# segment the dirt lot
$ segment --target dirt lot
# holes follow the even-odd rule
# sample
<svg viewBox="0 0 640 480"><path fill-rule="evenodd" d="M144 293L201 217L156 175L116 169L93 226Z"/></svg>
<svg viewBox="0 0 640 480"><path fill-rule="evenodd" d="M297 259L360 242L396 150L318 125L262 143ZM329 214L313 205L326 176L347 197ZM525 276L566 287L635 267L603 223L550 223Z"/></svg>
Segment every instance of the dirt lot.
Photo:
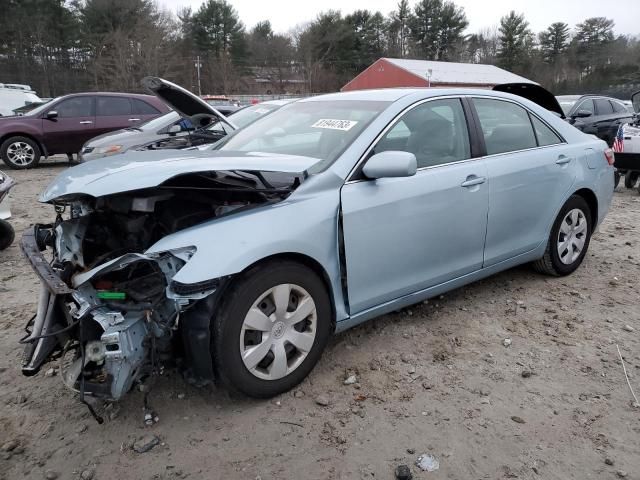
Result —
<svg viewBox="0 0 640 480"><path fill-rule="evenodd" d="M19 371L21 349L17 342L36 305L37 279L21 256L17 242L0 257L0 478L191 479L391 479L398 463L410 464L416 479L608 479L619 478L640 479L640 408L634 408L615 345L623 352L632 385L640 395L640 236L640 199L637 192L618 188L609 217L594 237L585 263L573 276L558 279L540 276L523 266L395 314L388 315L334 338L312 375L295 391L266 402L231 397L223 390L197 390L186 385L177 373L169 372L161 378L149 397L160 421L149 428L143 424L142 393L134 392L118 405L97 405L107 421L99 426L55 374L24 378ZM33 171L9 172L20 182L13 192L14 225L19 232L33 223L52 220L51 207L38 205L36 196L67 164L45 165ZM439 461L439 471L422 473L413 464L421 453L433 454ZM161 442L145 454L131 450L132 441L153 434ZM358 383L345 386L345 377L354 373Z"/></svg>

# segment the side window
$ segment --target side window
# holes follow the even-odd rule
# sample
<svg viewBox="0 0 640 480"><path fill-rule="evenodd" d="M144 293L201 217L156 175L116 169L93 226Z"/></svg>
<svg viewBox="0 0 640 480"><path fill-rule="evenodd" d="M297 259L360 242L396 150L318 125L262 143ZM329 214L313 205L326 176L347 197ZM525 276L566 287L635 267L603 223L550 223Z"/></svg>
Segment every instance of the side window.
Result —
<svg viewBox="0 0 640 480"><path fill-rule="evenodd" d="M628 112L627 108L621 103L613 100L611 102L614 112L617 113L627 114Z"/></svg>
<svg viewBox="0 0 640 480"><path fill-rule="evenodd" d="M611 104L608 100L603 98L598 98L600 99L595 99L594 102L596 107L597 115L609 115L613 114L613 108Z"/></svg>
<svg viewBox="0 0 640 480"><path fill-rule="evenodd" d="M58 112L58 117L63 118L84 117L93 116L93 97L87 96L83 96L79 97L75 97L64 100L58 104L52 109Z"/></svg>
<svg viewBox="0 0 640 480"><path fill-rule="evenodd" d="M147 115L157 115L161 113L160 111L150 104L142 100L133 98L130 100L132 104L133 110L132 114Z"/></svg>
<svg viewBox="0 0 640 480"><path fill-rule="evenodd" d="M587 99L580 103L580 104L576 110L575 109L576 112L580 110L588 111L589 112L593 115L595 114L595 110L594 106L593 101L592 99Z"/></svg>
<svg viewBox="0 0 640 480"><path fill-rule="evenodd" d="M528 112L522 107L510 102L499 100L475 98L474 102L484 136L487 151L488 155L522 150L536 147L537 143Z"/></svg>
<svg viewBox="0 0 640 480"><path fill-rule="evenodd" d="M131 114L131 105L128 98L120 97L97 97L97 116L125 116Z"/></svg>
<svg viewBox="0 0 640 480"><path fill-rule="evenodd" d="M462 160L470 158L470 147L467 126L463 108L459 99L445 99L426 102L410 110L381 138L372 151L373 154L391 150L406 151L415 154L418 168L433 166Z"/></svg>
<svg viewBox="0 0 640 480"><path fill-rule="evenodd" d="M538 146L544 146L553 145L557 144L562 143L562 139L552 130L539 119L532 115L531 119L536 135L538 142Z"/></svg>

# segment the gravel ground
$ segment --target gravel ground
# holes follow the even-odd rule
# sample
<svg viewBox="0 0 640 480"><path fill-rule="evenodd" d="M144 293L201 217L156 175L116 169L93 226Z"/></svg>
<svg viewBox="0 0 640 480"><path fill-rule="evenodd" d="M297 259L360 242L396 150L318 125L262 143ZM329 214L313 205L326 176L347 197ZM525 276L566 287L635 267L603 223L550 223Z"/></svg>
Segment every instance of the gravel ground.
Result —
<svg viewBox="0 0 640 480"><path fill-rule="evenodd" d="M141 392L131 392L120 404L96 406L107 421L99 426L74 396L46 366L35 378L22 377L19 368L21 349L17 342L25 323L35 310L38 281L21 256L17 243L0 254L0 479L115 479L229 478L256 479L393 479L396 465L410 464L415 479L640 479L640 408L634 407L615 346L619 344L632 385L640 395L640 252L640 198L637 192L618 188L608 218L594 237L584 265L569 278L549 278L534 273L527 267L514 269L424 303L377 319L334 338L317 367L298 389L267 402L234 397L222 390L200 390L187 386L176 372L167 372L155 385L149 399L160 420L151 427L144 426ZM32 171L8 172L20 183L12 193L13 223L19 233L32 223L52 220L51 207L37 204L36 196L67 164L50 162ZM437 472L422 472L414 465L419 454L431 454L440 462ZM355 384L345 385L344 379L355 374Z"/></svg>

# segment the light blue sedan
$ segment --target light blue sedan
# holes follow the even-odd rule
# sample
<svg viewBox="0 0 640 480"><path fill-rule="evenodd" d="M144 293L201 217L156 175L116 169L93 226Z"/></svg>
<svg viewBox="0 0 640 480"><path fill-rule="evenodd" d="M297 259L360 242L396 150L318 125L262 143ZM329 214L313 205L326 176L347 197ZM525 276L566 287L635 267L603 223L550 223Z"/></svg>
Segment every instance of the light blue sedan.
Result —
<svg viewBox="0 0 640 480"><path fill-rule="evenodd" d="M331 334L520 264L531 263L541 272L557 276L571 274L584 260L593 230L604 220L614 189L613 154L604 142L579 131L546 108L558 110L539 87L531 85L509 90L537 99L545 108L520 96L497 91L458 89L394 89L330 94L294 102L224 139L215 151L136 152L71 168L56 178L40 199L67 211L54 225L38 225L23 236L22 247L42 281L42 298L27 339L23 372L33 375L52 354L62 349L61 338L74 340L77 350L70 370L61 376L71 388L97 396L117 398L155 372L158 359L182 356L186 376L201 385L216 378L232 388L254 397L269 397L288 390L304 379L318 361ZM44 260L43 249L50 249L52 257Z"/></svg>

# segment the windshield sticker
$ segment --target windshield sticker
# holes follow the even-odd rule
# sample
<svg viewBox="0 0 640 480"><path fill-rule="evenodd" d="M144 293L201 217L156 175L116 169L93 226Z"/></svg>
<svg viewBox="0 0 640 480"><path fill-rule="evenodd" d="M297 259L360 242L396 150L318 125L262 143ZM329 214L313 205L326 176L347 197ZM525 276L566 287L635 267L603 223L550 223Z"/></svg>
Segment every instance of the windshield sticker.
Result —
<svg viewBox="0 0 640 480"><path fill-rule="evenodd" d="M334 129L335 130L348 131L359 122L355 121L347 120L331 119L320 119L311 126L313 128Z"/></svg>

